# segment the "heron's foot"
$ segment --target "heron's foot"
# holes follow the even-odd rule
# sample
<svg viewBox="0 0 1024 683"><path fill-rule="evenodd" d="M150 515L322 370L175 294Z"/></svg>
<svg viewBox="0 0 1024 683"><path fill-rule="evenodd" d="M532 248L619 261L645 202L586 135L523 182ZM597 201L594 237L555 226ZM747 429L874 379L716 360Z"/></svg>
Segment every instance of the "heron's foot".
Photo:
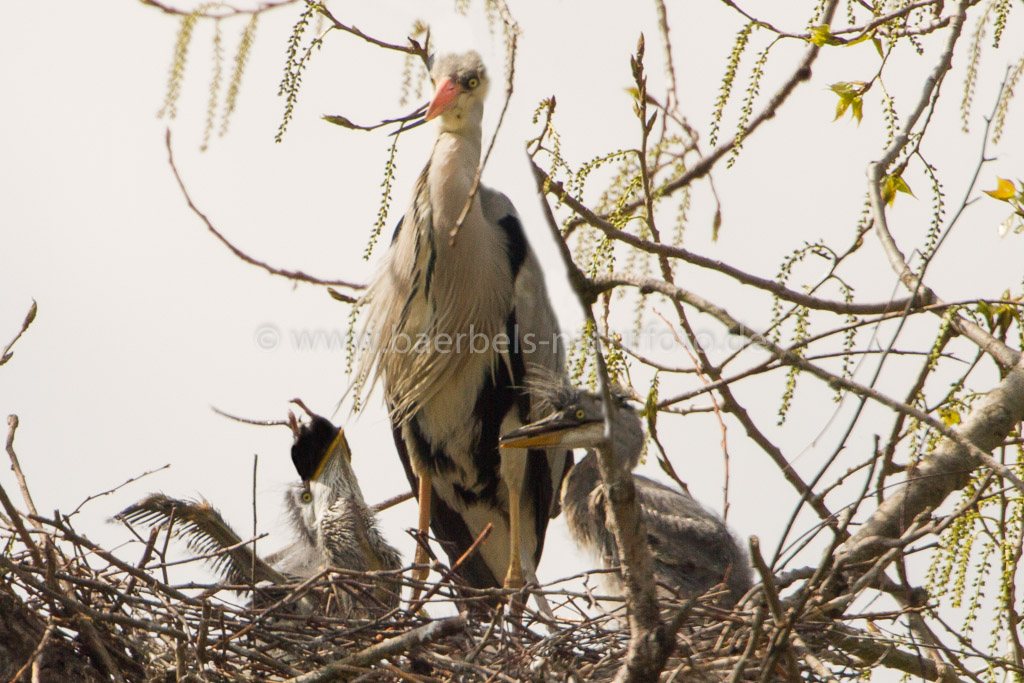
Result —
<svg viewBox="0 0 1024 683"><path fill-rule="evenodd" d="M521 591L509 596L509 601L506 607L506 618L513 618L520 622L525 604L525 594ZM506 575L504 583L504 588L509 589L521 589L525 584L522 567L511 564Z"/></svg>

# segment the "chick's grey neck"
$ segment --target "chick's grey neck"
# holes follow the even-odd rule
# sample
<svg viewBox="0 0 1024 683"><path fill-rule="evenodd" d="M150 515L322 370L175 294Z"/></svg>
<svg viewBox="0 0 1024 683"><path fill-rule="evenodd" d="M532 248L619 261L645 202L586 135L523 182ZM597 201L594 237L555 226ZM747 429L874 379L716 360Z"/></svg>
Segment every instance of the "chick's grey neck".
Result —
<svg viewBox="0 0 1024 683"><path fill-rule="evenodd" d="M612 448L615 460L629 473L639 464L639 460L642 453L645 439L642 425L638 414L632 407L613 401L613 437ZM594 462L596 467L596 458L591 458ZM601 399L594 397L598 402Z"/></svg>
<svg viewBox="0 0 1024 683"><path fill-rule="evenodd" d="M615 460L627 472L631 472L638 464L643 449L644 435L639 417L633 409L627 406L617 407L614 417L613 452ZM592 490L600 483L601 479L597 454L594 449L588 449L585 457L576 464L570 474L573 479L572 486L577 489Z"/></svg>

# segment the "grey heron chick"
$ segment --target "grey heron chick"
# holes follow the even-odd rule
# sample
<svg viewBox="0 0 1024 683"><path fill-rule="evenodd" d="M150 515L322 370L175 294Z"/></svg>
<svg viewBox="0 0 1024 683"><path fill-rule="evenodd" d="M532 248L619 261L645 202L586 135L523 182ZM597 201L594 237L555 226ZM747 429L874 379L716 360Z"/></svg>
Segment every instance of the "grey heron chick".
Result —
<svg viewBox="0 0 1024 683"><path fill-rule="evenodd" d="M361 571L397 570L403 566L398 551L387 542L380 531L374 513L366 504L351 464L352 453L343 430L322 417L312 414L311 423L301 426L291 449L292 460L302 480L301 484L293 485L286 495L286 503L297 538L294 543L273 556L285 572L301 576L311 576L324 566Z"/></svg>
<svg viewBox="0 0 1024 683"><path fill-rule="evenodd" d="M251 544L246 544L215 509L208 502L176 499L162 494L152 494L119 513L115 518L152 527L173 521L171 534L185 541L190 550L200 555L211 555L209 562L221 578L235 585L244 585L266 581L276 584L312 577L325 567L365 571L399 569L402 565L399 553L382 537L373 513L364 500L350 463L351 452L343 431L324 418L311 414L311 422L297 427L291 452L293 461L302 481L289 486L284 501L294 532L294 540L282 549L263 558L253 556ZM397 585L376 591L377 598L389 608L398 603Z"/></svg>
<svg viewBox="0 0 1024 683"><path fill-rule="evenodd" d="M454 563L490 522L493 534L461 567L462 576L472 587L519 586L535 578L549 518L559 513L557 492L572 456L565 450L520 451L500 457L498 435L541 417L524 381L528 365L538 365L559 373L564 364L558 325L546 291L543 275L512 203L505 195L475 182L481 157L483 109L489 78L478 53L446 54L434 60L430 72L436 89L424 118L440 122L433 152L417 181L410 206L396 229L389 249L368 292L367 333L369 344L358 380L367 387L382 379L397 449L410 483L420 502L420 530L425 533L428 524ZM421 547L416 564L424 564L427 556Z"/></svg>
<svg viewBox="0 0 1024 683"><path fill-rule="evenodd" d="M686 493L633 473L637 499L652 555L654 578L661 588L671 594L688 597L702 595L714 586L724 583L729 592L720 602L732 606L751 587L751 571L747 557L725 524ZM551 414L547 417L506 434L500 440L503 447L579 448L596 449L604 441L604 412L600 395L575 389L566 383L556 383L546 388ZM566 476L561 497L571 535L580 546L598 556L604 568L613 569L620 565L618 546L606 520L604 493L596 453L591 450ZM624 397L615 395L614 400L614 441L612 448L618 464L631 472L639 462L645 438L640 418ZM620 593L623 589L620 578L616 573L612 586Z"/></svg>

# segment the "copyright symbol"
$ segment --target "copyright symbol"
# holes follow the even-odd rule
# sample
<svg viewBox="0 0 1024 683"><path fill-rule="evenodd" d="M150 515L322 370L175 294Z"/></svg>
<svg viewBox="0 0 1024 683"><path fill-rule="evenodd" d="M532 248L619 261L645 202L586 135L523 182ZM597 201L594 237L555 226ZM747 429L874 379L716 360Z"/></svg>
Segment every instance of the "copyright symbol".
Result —
<svg viewBox="0 0 1024 683"><path fill-rule="evenodd" d="M264 324L257 328L254 334L254 340L257 346L262 349L267 351L275 349L278 345L280 341L280 333L277 327L271 324Z"/></svg>

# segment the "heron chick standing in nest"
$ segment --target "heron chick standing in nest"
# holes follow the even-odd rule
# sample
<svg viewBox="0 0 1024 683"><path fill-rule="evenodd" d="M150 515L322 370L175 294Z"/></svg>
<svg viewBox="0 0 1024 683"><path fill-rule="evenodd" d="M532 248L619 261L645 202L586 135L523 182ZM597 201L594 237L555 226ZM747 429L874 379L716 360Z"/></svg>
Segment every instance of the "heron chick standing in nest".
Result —
<svg viewBox="0 0 1024 683"><path fill-rule="evenodd" d="M324 418L310 412L311 422L300 425L291 419L295 439L291 449L292 461L303 481L289 486L284 501L295 533L294 541L265 558L253 557L252 550L209 503L177 499L154 493L119 513L117 519L152 527L173 521L172 535L184 539L191 550L201 555L216 554L209 560L221 578L237 586L265 581L281 584L314 576L326 567L359 571L396 570L402 567L400 555L381 535L373 511L366 505L351 465L351 452L343 431ZM395 606L398 600L397 584L373 591L377 599L385 609Z"/></svg>
<svg viewBox="0 0 1024 683"><path fill-rule="evenodd" d="M719 603L732 607L751 586L751 570L746 556L724 523L686 493L633 473L637 502L646 530L653 561L654 578L662 590L677 597L699 596L723 583L728 591ZM595 449L604 443L604 413L601 396L574 388L564 381L530 378L537 394L543 395L551 411L550 416L503 435L501 442L502 448L584 448L592 450L569 472L563 485L561 499L570 532L577 544L596 555L606 569L618 569L620 565L618 546L606 518L605 497ZM612 448L617 464L631 472L639 462L645 439L640 417L623 396L613 395L614 441ZM619 595L624 591L620 575L615 574L611 586Z"/></svg>

